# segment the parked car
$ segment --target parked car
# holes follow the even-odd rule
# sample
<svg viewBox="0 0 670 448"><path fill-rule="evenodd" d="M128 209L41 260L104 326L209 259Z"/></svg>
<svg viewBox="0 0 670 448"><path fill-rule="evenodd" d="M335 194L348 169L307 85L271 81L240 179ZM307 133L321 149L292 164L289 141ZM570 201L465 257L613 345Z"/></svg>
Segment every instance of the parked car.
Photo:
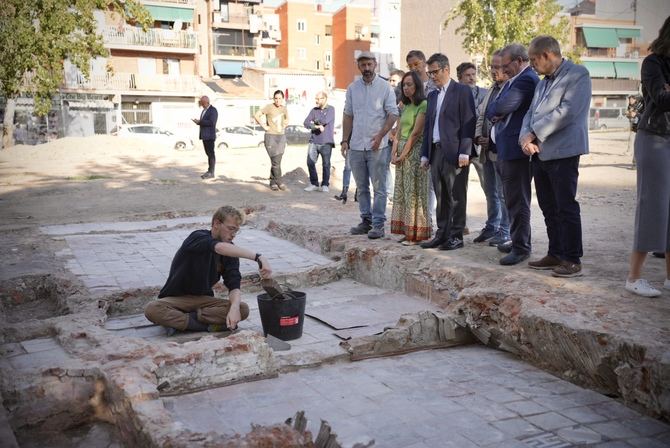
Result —
<svg viewBox="0 0 670 448"><path fill-rule="evenodd" d="M134 125L123 125L118 129L113 130L111 134L123 137L130 137L143 139L158 146L170 147L176 150L190 150L194 148L193 140L188 137L176 135L169 131L154 125L146 124L136 124Z"/></svg>
<svg viewBox="0 0 670 448"><path fill-rule="evenodd" d="M223 150L230 148L259 147L264 147L264 132L255 130L248 126L233 126L220 129L217 134L217 149Z"/></svg>
<svg viewBox="0 0 670 448"><path fill-rule="evenodd" d="M625 116L626 108L615 107L617 108L594 108L590 109L589 118L589 129L598 129L602 130L618 128L627 128L630 124L629 119Z"/></svg>
<svg viewBox="0 0 670 448"><path fill-rule="evenodd" d="M301 125L288 125L285 129L286 140L288 144L306 144L310 141L311 134L310 130Z"/></svg>

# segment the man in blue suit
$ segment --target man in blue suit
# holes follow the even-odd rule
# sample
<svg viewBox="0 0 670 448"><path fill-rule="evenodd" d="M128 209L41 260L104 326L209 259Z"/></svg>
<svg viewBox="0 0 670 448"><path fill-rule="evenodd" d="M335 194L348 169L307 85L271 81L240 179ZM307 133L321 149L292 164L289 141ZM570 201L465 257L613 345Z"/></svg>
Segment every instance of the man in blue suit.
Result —
<svg viewBox="0 0 670 448"><path fill-rule="evenodd" d="M218 117L218 113L215 107L210 105L210 99L206 96L202 96L199 101L199 105L203 108L203 110L199 119L192 119L192 121L200 127L199 132L199 138L202 140L205 151L208 158L208 171L201 175L201 179L208 179L214 177L216 159L215 158L216 125Z"/></svg>
<svg viewBox="0 0 670 448"><path fill-rule="evenodd" d="M540 260L529 262L529 267L535 269L552 270L552 275L558 277L573 277L582 275L580 259L583 255L580 207L576 199L580 155L588 153L588 123L591 94L591 80L587 69L562 58L559 42L551 36L538 36L530 43L529 54L531 63L537 72L546 76L537 86L531 106L525 116L519 142L524 152L532 158L532 166L538 203L544 216L549 242L547 255Z"/></svg>
<svg viewBox="0 0 670 448"><path fill-rule="evenodd" d="M421 167L427 169L429 165L437 201L436 219L438 228L434 239L421 243L422 248L438 248L442 250L455 250L463 247L463 233L466 217L467 183L476 122L475 106L470 87L456 82L450 79L449 61L446 55L437 52L428 59L427 72L437 88L429 94L425 122L421 156Z"/></svg>
<svg viewBox="0 0 670 448"><path fill-rule="evenodd" d="M529 65L529 58L525 47L519 44L510 44L501 51L501 61L503 70L510 79L506 82L497 98L489 104L486 110L486 117L494 123L490 134L497 151L497 162L502 180L505 199L510 221L511 251L499 261L503 265L515 265L528 258L531 251L530 207L531 193L531 171L528 155L524 154L519 143L519 136L524 116L528 110L539 78ZM505 246L499 246L500 251L505 251Z"/></svg>

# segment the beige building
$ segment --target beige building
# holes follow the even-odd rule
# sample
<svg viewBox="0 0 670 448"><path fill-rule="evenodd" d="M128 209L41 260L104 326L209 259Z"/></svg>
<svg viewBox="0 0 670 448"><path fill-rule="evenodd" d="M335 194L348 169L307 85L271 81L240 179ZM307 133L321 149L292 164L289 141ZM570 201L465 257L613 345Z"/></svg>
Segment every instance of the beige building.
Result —
<svg viewBox="0 0 670 448"><path fill-rule="evenodd" d="M459 25L458 20L450 25L444 30L442 26L450 10L457 4L457 0L402 0L401 6L400 59L399 68L406 70L405 57L410 50L422 50L428 59L433 53L442 52L448 56L452 70L452 78L456 79L455 67L462 62L474 62L473 58L462 47L463 39L461 35L456 34L456 29Z"/></svg>

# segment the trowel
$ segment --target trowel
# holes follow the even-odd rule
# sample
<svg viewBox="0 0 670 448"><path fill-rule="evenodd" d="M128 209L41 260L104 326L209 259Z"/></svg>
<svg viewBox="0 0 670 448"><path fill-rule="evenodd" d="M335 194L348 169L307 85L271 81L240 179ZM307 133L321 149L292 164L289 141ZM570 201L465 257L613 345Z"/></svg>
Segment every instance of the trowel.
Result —
<svg viewBox="0 0 670 448"><path fill-rule="evenodd" d="M275 351L286 351L292 349L290 344L275 337L270 334L266 335L266 343Z"/></svg>
<svg viewBox="0 0 670 448"><path fill-rule="evenodd" d="M284 294L280 286L276 280L272 278L263 278L261 281L261 285L270 298L274 300L281 300L285 299Z"/></svg>

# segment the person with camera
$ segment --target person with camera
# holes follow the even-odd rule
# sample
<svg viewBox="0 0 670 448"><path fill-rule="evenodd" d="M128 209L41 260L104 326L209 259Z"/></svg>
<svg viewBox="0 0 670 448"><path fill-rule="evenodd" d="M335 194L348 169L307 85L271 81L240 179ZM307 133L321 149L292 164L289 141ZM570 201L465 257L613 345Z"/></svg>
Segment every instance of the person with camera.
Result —
<svg viewBox="0 0 670 448"><path fill-rule="evenodd" d="M316 191L329 192L329 184L331 161L331 154L334 147L334 130L335 112L334 107L327 104L328 98L326 91L318 91L315 97L316 106L309 113L304 122L304 126L312 131L308 147L307 164L309 173L310 183L304 190L309 192ZM316 166L316 162L321 155L322 163L322 180L320 186Z"/></svg>

